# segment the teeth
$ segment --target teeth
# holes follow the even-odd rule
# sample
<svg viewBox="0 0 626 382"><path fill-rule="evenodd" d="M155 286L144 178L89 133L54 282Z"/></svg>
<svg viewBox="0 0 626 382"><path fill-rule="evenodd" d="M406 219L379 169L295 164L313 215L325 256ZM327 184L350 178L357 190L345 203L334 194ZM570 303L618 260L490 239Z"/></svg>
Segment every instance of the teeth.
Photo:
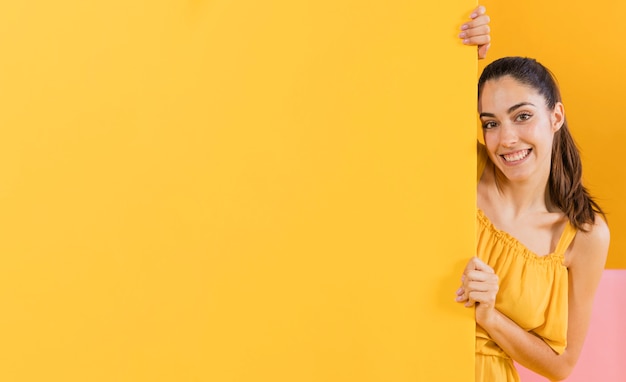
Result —
<svg viewBox="0 0 626 382"><path fill-rule="evenodd" d="M518 161L525 158L529 153L531 151L528 149L524 150L522 150L511 154L507 154L502 156L507 162L511 162Z"/></svg>

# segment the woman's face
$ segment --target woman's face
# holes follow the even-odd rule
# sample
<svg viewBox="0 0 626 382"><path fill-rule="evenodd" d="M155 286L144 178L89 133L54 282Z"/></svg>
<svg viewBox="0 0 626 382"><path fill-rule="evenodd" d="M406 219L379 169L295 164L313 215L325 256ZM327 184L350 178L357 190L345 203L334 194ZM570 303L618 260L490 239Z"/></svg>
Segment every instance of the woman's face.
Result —
<svg viewBox="0 0 626 382"><path fill-rule="evenodd" d="M511 181L524 181L537 174L549 176L552 145L554 133L559 130L564 121L563 105L558 102L553 111L547 108L545 99L536 89L521 83L509 76L505 76L485 82L478 104L481 122L483 127L483 134L489 157L501 172Z"/></svg>

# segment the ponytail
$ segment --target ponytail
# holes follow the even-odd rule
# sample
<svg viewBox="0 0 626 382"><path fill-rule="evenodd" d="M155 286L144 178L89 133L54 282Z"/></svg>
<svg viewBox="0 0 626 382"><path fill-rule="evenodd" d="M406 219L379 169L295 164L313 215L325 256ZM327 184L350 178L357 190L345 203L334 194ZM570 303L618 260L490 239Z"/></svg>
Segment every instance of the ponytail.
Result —
<svg viewBox="0 0 626 382"><path fill-rule="evenodd" d="M606 220L605 214L598 204L593 200L588 191L582 184L582 166L579 151L567 126L566 120L562 127L556 132L553 143L551 168L548 187L551 202L564 212L573 226L577 229L583 231L589 231L588 225L594 223L596 214L600 214Z"/></svg>

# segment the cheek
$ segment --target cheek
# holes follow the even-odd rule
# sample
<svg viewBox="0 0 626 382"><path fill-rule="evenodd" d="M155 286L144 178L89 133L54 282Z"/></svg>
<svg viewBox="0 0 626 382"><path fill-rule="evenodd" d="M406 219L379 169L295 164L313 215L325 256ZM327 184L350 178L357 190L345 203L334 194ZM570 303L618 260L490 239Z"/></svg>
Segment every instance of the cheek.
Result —
<svg viewBox="0 0 626 382"><path fill-rule="evenodd" d="M483 137L485 144L489 151L497 147L499 139L498 135L497 134L494 130L483 130Z"/></svg>
<svg viewBox="0 0 626 382"><path fill-rule="evenodd" d="M493 129L488 131L483 131L483 137L485 144L488 156L492 162L497 163L497 157L495 153L497 152L499 145L499 138L497 133Z"/></svg>
<svg viewBox="0 0 626 382"><path fill-rule="evenodd" d="M527 140L535 142L535 144L540 145L551 146L553 139L554 133L551 129L551 126L547 123L541 123L543 124L532 125L526 132L526 138Z"/></svg>

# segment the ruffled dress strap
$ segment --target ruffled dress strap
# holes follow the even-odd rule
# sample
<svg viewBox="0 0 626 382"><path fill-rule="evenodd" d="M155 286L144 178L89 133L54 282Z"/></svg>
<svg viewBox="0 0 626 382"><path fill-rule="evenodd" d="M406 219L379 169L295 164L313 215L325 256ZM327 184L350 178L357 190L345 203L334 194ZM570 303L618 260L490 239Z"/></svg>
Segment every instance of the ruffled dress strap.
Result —
<svg viewBox="0 0 626 382"><path fill-rule="evenodd" d="M561 256L564 256L566 250L567 250L577 233L576 228L572 224L568 222L560 238L556 248L554 254Z"/></svg>

